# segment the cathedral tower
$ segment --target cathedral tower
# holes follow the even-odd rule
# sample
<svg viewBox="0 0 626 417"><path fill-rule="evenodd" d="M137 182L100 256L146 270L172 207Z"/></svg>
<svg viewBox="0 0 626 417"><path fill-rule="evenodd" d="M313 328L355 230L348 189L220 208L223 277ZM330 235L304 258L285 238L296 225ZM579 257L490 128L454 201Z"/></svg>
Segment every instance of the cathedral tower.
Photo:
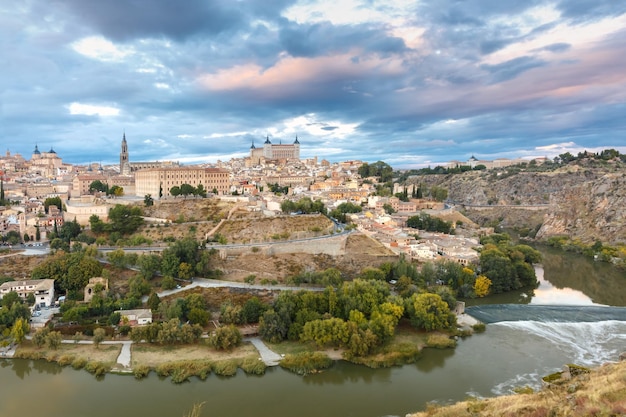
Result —
<svg viewBox="0 0 626 417"><path fill-rule="evenodd" d="M126 138L124 132L123 139L121 144L120 161L120 175L130 175L131 171L129 161L128 148Z"/></svg>

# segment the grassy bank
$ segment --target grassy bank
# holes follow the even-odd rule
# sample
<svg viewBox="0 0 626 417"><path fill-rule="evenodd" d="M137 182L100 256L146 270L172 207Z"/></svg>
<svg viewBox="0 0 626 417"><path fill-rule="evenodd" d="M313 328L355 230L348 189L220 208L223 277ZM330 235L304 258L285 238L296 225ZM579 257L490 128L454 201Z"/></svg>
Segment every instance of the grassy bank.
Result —
<svg viewBox="0 0 626 417"><path fill-rule="evenodd" d="M520 416L549 417L626 416L626 361L615 364L610 364L594 369L589 373L583 373L568 380L556 381L540 391L522 390L520 394L486 399L471 399L448 406L429 405L426 411L414 414L410 417L461 417L466 416L497 417L516 417Z"/></svg>

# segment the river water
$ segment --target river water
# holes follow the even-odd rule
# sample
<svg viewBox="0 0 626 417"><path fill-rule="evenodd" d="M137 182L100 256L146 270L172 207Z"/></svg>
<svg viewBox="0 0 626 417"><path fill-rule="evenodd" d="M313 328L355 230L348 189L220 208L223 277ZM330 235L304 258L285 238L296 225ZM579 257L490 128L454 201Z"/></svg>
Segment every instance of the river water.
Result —
<svg viewBox="0 0 626 417"><path fill-rule="evenodd" d="M196 403L205 402L202 415L206 417L256 416L289 417L345 416L364 417L402 416L425 408L428 402L446 403L464 399L469 395L488 396L510 393L513 388L527 385L539 388L541 376L554 372L567 362L593 366L616 359L626 345L626 322L610 321L591 323L552 323L520 321L489 324L486 332L462 339L455 350L427 350L418 363L401 367L374 370L341 362L324 373L301 377L274 367L263 376L248 376L241 372L230 379L212 375L205 381L195 380L178 386L153 375L139 382L131 376L108 375L100 381L85 371L77 371L41 361L0 360L0 417L61 416L73 417L182 416ZM537 271L542 283L538 288L485 300L492 303L580 304L625 305L624 273L580 257L544 250L544 266Z"/></svg>

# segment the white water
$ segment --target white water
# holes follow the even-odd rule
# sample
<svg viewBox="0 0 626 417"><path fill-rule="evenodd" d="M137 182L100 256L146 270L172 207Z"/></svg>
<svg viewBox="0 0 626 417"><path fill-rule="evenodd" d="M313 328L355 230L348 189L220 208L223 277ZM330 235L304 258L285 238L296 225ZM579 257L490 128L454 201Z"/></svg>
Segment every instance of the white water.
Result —
<svg viewBox="0 0 626 417"><path fill-rule="evenodd" d="M513 377L496 385L491 392L497 395L506 394L511 392L513 388L527 386L537 389L541 386L541 377L556 371L564 364L571 363L583 366L594 367L604 363L617 361L620 353L626 351L626 322L618 321L611 321L576 323L563 323L528 321L517 321L495 323L488 326L488 331L501 334L500 338L503 343L505 338L510 342L516 341L518 348L516 354L511 356L511 360L524 360L528 365L529 359L536 366L527 368L525 373L520 373Z"/></svg>

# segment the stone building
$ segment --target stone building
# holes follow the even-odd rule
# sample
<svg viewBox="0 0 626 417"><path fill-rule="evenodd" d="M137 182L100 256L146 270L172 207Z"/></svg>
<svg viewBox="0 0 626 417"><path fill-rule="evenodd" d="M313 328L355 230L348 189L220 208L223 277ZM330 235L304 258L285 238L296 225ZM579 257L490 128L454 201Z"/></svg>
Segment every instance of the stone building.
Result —
<svg viewBox="0 0 626 417"><path fill-rule="evenodd" d="M293 144L272 144L268 136L265 141L262 148L256 148L253 141L250 150L250 157L252 165L258 165L265 161L272 160L300 160L300 143L297 136Z"/></svg>
<svg viewBox="0 0 626 417"><path fill-rule="evenodd" d="M135 187L137 196L142 197L149 194L155 199L172 196L170 191L172 187L187 184L197 188L201 183L206 192L211 192L216 189L218 194L225 194L229 192L230 184L230 174L228 170L218 168L190 167L166 167L145 169L135 172Z"/></svg>

